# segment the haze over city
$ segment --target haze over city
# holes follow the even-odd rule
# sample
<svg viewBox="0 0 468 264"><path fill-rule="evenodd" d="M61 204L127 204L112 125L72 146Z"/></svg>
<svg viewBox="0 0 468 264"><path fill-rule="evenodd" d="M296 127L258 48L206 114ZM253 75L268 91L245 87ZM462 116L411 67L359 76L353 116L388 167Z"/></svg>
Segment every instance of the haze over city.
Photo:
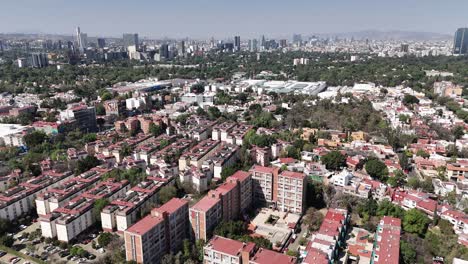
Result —
<svg viewBox="0 0 468 264"><path fill-rule="evenodd" d="M0 264L416 264L468 264L468 1L402 0L336 0L142 1L107 1L17 0L0 2Z"/></svg>
<svg viewBox="0 0 468 264"><path fill-rule="evenodd" d="M34 33L72 34L75 27L79 25L91 36L119 36L123 32L138 31L142 37L160 38L165 37L191 37L195 38L224 37L239 34L245 37L257 37L262 34L278 37L288 35L294 32L305 34L322 33L338 33L371 30L387 31L392 30L428 32L453 34L454 28L466 26L466 13L468 2L463 0L442 1L432 0L423 0L407 1L403 0L385 1L360 0L356 1L342 1L338 0L328 1L308 1L304 0L292 1L265 0L253 1L211 1L207 0L193 1L182 0L168 1L95 1L85 0L72 5L68 1L52 0L38 1L30 0L4 1L0 10L0 32L5 33L19 32Z"/></svg>

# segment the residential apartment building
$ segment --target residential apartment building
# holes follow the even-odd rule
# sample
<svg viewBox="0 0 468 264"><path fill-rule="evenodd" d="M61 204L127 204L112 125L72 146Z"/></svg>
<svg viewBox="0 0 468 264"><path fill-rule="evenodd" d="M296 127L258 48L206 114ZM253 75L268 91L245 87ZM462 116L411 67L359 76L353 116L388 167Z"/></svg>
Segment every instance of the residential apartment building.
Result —
<svg viewBox="0 0 468 264"><path fill-rule="evenodd" d="M277 197L277 183L280 168L259 166L260 165L255 165L249 170L252 174L253 189L253 199L257 205L270 206L276 201Z"/></svg>
<svg viewBox="0 0 468 264"><path fill-rule="evenodd" d="M59 207L64 205L73 198L82 193L88 188L93 185L100 181L102 175L110 170L105 168L95 167L83 173L64 182L58 186L54 188L50 189L46 192L41 193L36 197L35 201L37 213L40 216L44 216L50 213Z"/></svg>
<svg viewBox="0 0 468 264"><path fill-rule="evenodd" d="M294 257L270 250L257 247L255 243L251 242L246 243L231 239L219 236L215 236L204 246L204 264L222 264L226 263L233 264L293 264L297 263L297 259Z"/></svg>
<svg viewBox="0 0 468 264"><path fill-rule="evenodd" d="M383 264L394 263L399 263L400 246L401 226L401 219L396 218L387 216L384 216L381 220L378 226L376 231L375 238L376 243L372 253L371 263L376 264L385 263Z"/></svg>
<svg viewBox="0 0 468 264"><path fill-rule="evenodd" d="M194 166L198 168L201 168L204 161L210 157L216 152L218 148L219 142L208 139L201 142L191 149L183 154L179 159L179 171L183 171L190 166Z"/></svg>
<svg viewBox="0 0 468 264"><path fill-rule="evenodd" d="M240 150L239 146L231 144L222 143L212 155L203 163L202 167L208 167L213 174L213 177L217 179L221 179L221 173L223 169L232 165L238 160L239 156L239 150Z"/></svg>
<svg viewBox="0 0 468 264"><path fill-rule="evenodd" d="M214 190L209 191L207 195L213 198L218 198L221 200L222 214L222 219L225 221L236 219L239 217L240 210L239 189L237 182L225 182L218 187Z"/></svg>
<svg viewBox="0 0 468 264"><path fill-rule="evenodd" d="M78 105L70 108L61 112L60 113L60 119L63 121L68 120L72 120L76 121L79 129L83 132L88 133L97 131L96 114L95 107L89 107L85 105Z"/></svg>
<svg viewBox="0 0 468 264"><path fill-rule="evenodd" d="M127 192L130 187L129 182L125 180L120 182L110 179L100 183L93 188L72 199L63 206L57 208L52 212L39 218L39 220L42 232L42 236L52 238L56 237L60 241L68 242L72 240L95 223L96 220L91 212L97 199L106 199L111 201L123 196Z"/></svg>
<svg viewBox="0 0 468 264"><path fill-rule="evenodd" d="M71 171L61 173L51 170L43 172L41 175L8 189L0 194L0 218L12 221L21 216L30 213L30 211L34 209L34 205L36 196L43 192L45 192L57 186L70 179L73 175Z"/></svg>
<svg viewBox="0 0 468 264"><path fill-rule="evenodd" d="M250 172L240 171L235 172L232 176L228 177L226 181L228 182L232 182L233 183L238 182L239 186L238 190L239 194L239 208L241 213L244 212L250 208L251 208L253 195L252 188L253 184L252 180L252 176Z"/></svg>
<svg viewBox="0 0 468 264"><path fill-rule="evenodd" d="M251 257L254 254L256 245L253 242L245 243L235 240L226 238L219 236L215 236L205 245L204 249L203 264L220 264L224 263L235 264L248 264Z"/></svg>
<svg viewBox="0 0 468 264"><path fill-rule="evenodd" d="M103 230L109 232L116 230L120 233L124 231L136 222L141 212L157 204L159 200L158 194L160 189L168 183L168 179L152 177L148 177L145 181L139 183L128 191L125 194L122 198L110 201L110 204L105 207L101 212L101 222Z"/></svg>
<svg viewBox="0 0 468 264"><path fill-rule="evenodd" d="M206 241L210 238L214 229L222 220L223 213L221 199L212 197L207 195L194 205L190 209L189 218L190 216L191 230L192 237L196 240L202 239Z"/></svg>
<svg viewBox="0 0 468 264"><path fill-rule="evenodd" d="M135 261L138 263L159 263L162 257L169 252L177 252L181 247L184 239L189 237L188 206L188 202L177 198L173 198L162 206L151 211L151 214L145 217L133 225L124 232L126 257L127 261Z"/></svg>
<svg viewBox="0 0 468 264"><path fill-rule="evenodd" d="M288 211L289 212L301 215L305 208L306 181L306 177L303 173L287 171L283 171L278 177L277 194L277 203L276 205L278 209L284 212Z"/></svg>
<svg viewBox="0 0 468 264"><path fill-rule="evenodd" d="M306 248L306 256L302 263L307 264L326 264L333 263L339 256L339 248L345 245L346 235L348 231L348 226L351 218L347 211L343 209L329 209L326 214L322 223L318 231L313 234Z"/></svg>

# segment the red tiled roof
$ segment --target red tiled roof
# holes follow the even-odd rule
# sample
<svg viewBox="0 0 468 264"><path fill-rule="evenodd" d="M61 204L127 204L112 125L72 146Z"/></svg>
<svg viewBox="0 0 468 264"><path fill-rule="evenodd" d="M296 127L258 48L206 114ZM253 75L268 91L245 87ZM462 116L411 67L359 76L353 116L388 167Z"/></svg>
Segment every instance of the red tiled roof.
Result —
<svg viewBox="0 0 468 264"><path fill-rule="evenodd" d="M203 198L194 205L191 208L191 209L201 211L206 212L208 211L218 203L220 202L220 199L218 198L214 198L207 196L206 196Z"/></svg>
<svg viewBox="0 0 468 264"><path fill-rule="evenodd" d="M248 178L251 173L239 170L240 171L238 171L228 178L233 178L237 179L241 182L245 180L247 178Z"/></svg>
<svg viewBox="0 0 468 264"><path fill-rule="evenodd" d="M317 249L313 248L309 250L308 249L306 258L304 259L302 263L305 264L327 264L329 263L327 254L324 253Z"/></svg>
<svg viewBox="0 0 468 264"><path fill-rule="evenodd" d="M288 171L283 171L280 176L292 178L303 179L305 178L305 174L303 173Z"/></svg>
<svg viewBox="0 0 468 264"><path fill-rule="evenodd" d="M136 223L126 230L126 232L128 232L139 235L143 235L156 226L163 222L165 220L161 217L155 217L151 215L148 215Z"/></svg>
<svg viewBox="0 0 468 264"><path fill-rule="evenodd" d="M169 214L173 213L179 209L187 204L188 204L188 202L184 200L177 198L172 198L172 199L164 204L160 207L159 208L155 208L151 211L161 212L160 213L164 212L168 212Z"/></svg>
<svg viewBox="0 0 468 264"><path fill-rule="evenodd" d="M288 256L271 250L263 249L265 248L260 248L252 259L251 258L251 263L260 264L285 264L296 263L296 258L294 257Z"/></svg>
<svg viewBox="0 0 468 264"><path fill-rule="evenodd" d="M265 173L274 173L276 169L277 170L279 169L277 168L267 167L256 165L254 165L251 169L251 171L255 171Z"/></svg>
<svg viewBox="0 0 468 264"><path fill-rule="evenodd" d="M255 244L251 242L247 243L244 243L239 241L226 238L218 236L214 236L210 241L209 243L211 246L213 250L224 253L225 254L233 256L238 256L242 251L246 251L249 252L253 250L255 246Z"/></svg>

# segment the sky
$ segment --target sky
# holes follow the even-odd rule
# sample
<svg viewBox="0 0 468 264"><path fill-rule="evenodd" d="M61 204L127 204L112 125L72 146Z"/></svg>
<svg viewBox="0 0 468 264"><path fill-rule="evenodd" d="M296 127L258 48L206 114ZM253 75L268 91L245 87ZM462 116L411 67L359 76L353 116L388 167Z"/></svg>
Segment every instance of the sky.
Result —
<svg viewBox="0 0 468 264"><path fill-rule="evenodd" d="M73 34L77 25L90 36L119 37L125 32L139 33L140 37L162 38L164 37L219 38L239 35L246 38L259 36L263 34L274 37L289 36L293 33L301 33L305 35L316 33L341 33L368 30L377 30L386 31L391 30L431 32L453 34L457 27L468 27L468 0L268 0L125 0L80 0L76 1L64 0L3 0L0 4L0 33L34 33Z"/></svg>

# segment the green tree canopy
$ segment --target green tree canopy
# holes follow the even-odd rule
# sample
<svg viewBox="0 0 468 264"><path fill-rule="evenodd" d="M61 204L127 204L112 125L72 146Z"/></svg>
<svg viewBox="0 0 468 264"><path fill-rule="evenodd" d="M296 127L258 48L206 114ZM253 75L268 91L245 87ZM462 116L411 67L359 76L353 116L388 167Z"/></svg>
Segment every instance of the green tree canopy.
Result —
<svg viewBox="0 0 468 264"><path fill-rule="evenodd" d="M365 167L366 172L373 178L381 181L385 181L388 175L388 169L386 165L381 161L380 160L375 158L371 158L366 162Z"/></svg>
<svg viewBox="0 0 468 264"><path fill-rule="evenodd" d="M346 164L346 157L338 151L333 151L321 157L321 162L325 165L327 169L332 170L338 170L345 166Z"/></svg>
<svg viewBox="0 0 468 264"><path fill-rule="evenodd" d="M430 222L430 219L422 212L416 209L410 209L404 215L402 223L404 231L416 234L422 237L425 235L428 226Z"/></svg>

